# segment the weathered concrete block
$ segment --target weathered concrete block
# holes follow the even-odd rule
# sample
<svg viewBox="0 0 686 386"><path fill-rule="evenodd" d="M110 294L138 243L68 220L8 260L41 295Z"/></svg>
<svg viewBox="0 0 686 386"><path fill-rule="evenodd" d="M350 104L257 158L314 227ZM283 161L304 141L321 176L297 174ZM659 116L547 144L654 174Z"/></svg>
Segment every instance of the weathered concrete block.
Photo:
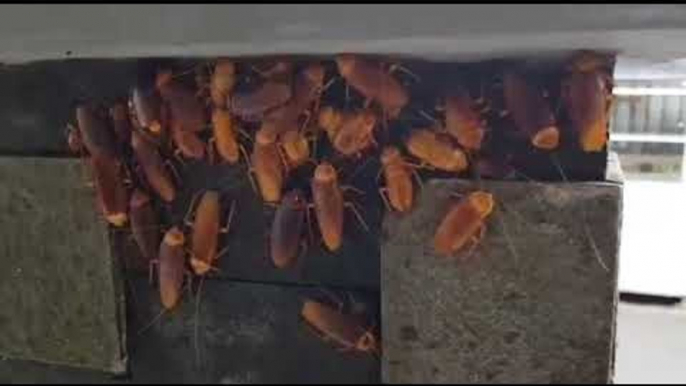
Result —
<svg viewBox="0 0 686 386"><path fill-rule="evenodd" d="M80 160L46 158L20 158L0 157L0 266L0 332L0 356L116 372L124 371L125 365L123 298L108 240L108 230L95 206L94 190L86 186L87 181Z"/></svg>
<svg viewBox="0 0 686 386"><path fill-rule="evenodd" d="M384 345L382 380L389 383L412 382L532 382L536 383L581 382L609 382L612 373L616 300L618 238L621 215L622 184L610 183L566 183L482 182L480 189L494 193L496 209L487 222L487 233L467 261L441 259L433 253L432 236L452 201L451 192L468 192L478 188L473 182L450 180L434 180L426 184L416 209L407 216L388 215L384 224L385 239L382 244L382 314Z"/></svg>

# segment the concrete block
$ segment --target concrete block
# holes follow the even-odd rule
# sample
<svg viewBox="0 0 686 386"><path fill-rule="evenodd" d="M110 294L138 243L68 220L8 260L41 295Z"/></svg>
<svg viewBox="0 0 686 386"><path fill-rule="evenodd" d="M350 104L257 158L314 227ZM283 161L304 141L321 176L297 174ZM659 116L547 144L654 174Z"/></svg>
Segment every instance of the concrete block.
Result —
<svg viewBox="0 0 686 386"><path fill-rule="evenodd" d="M384 222L384 239L381 246L383 347L382 380L388 383L423 382L489 383L520 382L545 383L609 382L613 372L617 291L617 258L622 201L622 185L617 183L537 183L484 181L480 184L459 180L433 180L426 184L415 210L406 216L388 214ZM485 237L466 261L441 259L433 253L432 236L452 201L451 192L468 192L478 188L493 192L497 207L488 220Z"/></svg>
<svg viewBox="0 0 686 386"><path fill-rule="evenodd" d="M118 268L113 260L108 239L108 229L95 206L94 190L86 186L86 177L79 161L53 158L22 158L0 157L0 263L3 268L0 272L0 356L115 372L124 371L126 361L123 292L119 286Z"/></svg>

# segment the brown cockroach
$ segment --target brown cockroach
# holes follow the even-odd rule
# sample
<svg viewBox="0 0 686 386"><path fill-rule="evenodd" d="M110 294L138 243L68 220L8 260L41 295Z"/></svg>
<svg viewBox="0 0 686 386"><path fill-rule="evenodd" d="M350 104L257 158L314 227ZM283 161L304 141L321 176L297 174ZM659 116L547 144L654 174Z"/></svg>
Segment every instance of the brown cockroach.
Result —
<svg viewBox="0 0 686 386"><path fill-rule="evenodd" d="M156 85L164 102L168 106L172 125L181 130L197 132L204 130L206 126L206 119L205 108L193 91L173 80L170 71L158 73Z"/></svg>
<svg viewBox="0 0 686 386"><path fill-rule="evenodd" d="M272 203L280 201L285 177L285 167L275 133L271 131L261 129L256 132L254 145L250 160L250 172L254 174L257 180L257 184L262 197L265 202ZM257 189L251 175L249 175L254 188Z"/></svg>
<svg viewBox="0 0 686 386"><path fill-rule="evenodd" d="M222 228L220 224L220 214L221 208L219 192L208 190L202 194L200 201L195 211L194 220L191 222L186 214L186 224L192 228L191 253L190 264L195 274L201 276L205 274L210 270L214 268L213 264L227 249L220 252L217 251L220 233L227 233L235 210L235 200L232 204L225 227ZM189 209L192 209L193 203Z"/></svg>
<svg viewBox="0 0 686 386"><path fill-rule="evenodd" d="M345 116L344 112L335 108L331 106L326 106L321 109L318 115L318 125L325 131L330 141L332 144L340 128Z"/></svg>
<svg viewBox="0 0 686 386"><path fill-rule="evenodd" d="M494 200L492 194L481 191L477 191L471 193L465 198L451 207L448 212L442 220L435 233L433 242L436 253L442 256L446 257L450 256L460 250L470 242L475 246L482 237L485 231L485 219L492 213L494 205Z"/></svg>
<svg viewBox="0 0 686 386"><path fill-rule="evenodd" d="M104 214L107 221L114 226L119 227L123 226L128 220L127 209L128 201L127 192L124 186L122 175L122 165L118 159L104 155L91 155L90 160L97 194Z"/></svg>
<svg viewBox="0 0 686 386"><path fill-rule="evenodd" d="M270 243L271 257L274 264L277 268L286 268L292 266L295 262L298 256L298 251L302 244L303 228L307 226L309 230L309 208L302 191L295 189L285 194L282 201L276 210L270 234ZM302 250L304 252L304 246Z"/></svg>
<svg viewBox="0 0 686 386"><path fill-rule="evenodd" d="M238 141L237 136L236 123L229 111L221 109L215 108L212 115L213 136L210 140L209 146L215 145L209 149L213 153L215 147L221 158L221 159L231 164L235 164L239 159L241 146Z"/></svg>
<svg viewBox="0 0 686 386"><path fill-rule="evenodd" d="M345 350L354 350L364 352L377 352L379 348L379 343L369 326L365 326L363 319L356 315L345 314L321 302L307 299L309 300L305 300L301 312L301 317L320 334L323 339L332 340Z"/></svg>
<svg viewBox="0 0 686 386"><path fill-rule="evenodd" d="M148 262L155 260L159 249L160 243L159 221L156 213L152 205L151 199L146 193L137 188L133 193L130 200L129 209L132 234L140 250L142 257Z"/></svg>
<svg viewBox="0 0 686 386"><path fill-rule="evenodd" d="M202 160L205 156L205 151L206 145L195 132L182 130L176 126L172 126L171 131L173 141L177 148L176 154L182 154L184 157L197 160Z"/></svg>
<svg viewBox="0 0 686 386"><path fill-rule="evenodd" d="M176 196L176 191L170 175L166 169L165 164L156 147L139 133L133 130L131 142L135 157L138 163L141 167L149 184L162 199L167 202L172 202Z"/></svg>
<svg viewBox="0 0 686 386"><path fill-rule="evenodd" d="M342 244L344 212L344 208L350 209L367 231L369 229L353 203L344 201L343 194L344 189L339 184L337 172L333 166L327 162L322 162L316 167L311 184L311 189L313 196L313 204L320 231L325 245L330 251L334 252L338 250Z"/></svg>
<svg viewBox="0 0 686 386"><path fill-rule="evenodd" d="M284 159L289 169L293 169L302 165L311 160L310 156L311 154L310 141L316 140L316 137L308 138L304 132L300 130L290 130L283 134L280 141L280 146L283 151Z"/></svg>
<svg viewBox="0 0 686 386"><path fill-rule="evenodd" d="M562 98L573 128L579 134L579 140L582 150L586 152L596 152L604 150L608 138L609 108L612 96L608 89L605 75L598 71L589 71L585 72L573 72L563 81L562 90Z"/></svg>
<svg viewBox="0 0 686 386"><path fill-rule="evenodd" d="M234 62L224 59L220 59L215 64L210 83L210 96L214 107L223 109L227 107L227 100L235 85L236 81L236 68Z"/></svg>
<svg viewBox="0 0 686 386"><path fill-rule="evenodd" d="M446 97L445 108L445 127L447 132L456 139L459 144L465 149L469 151L477 151L480 149L486 133L486 123L477 110L474 102L464 89Z"/></svg>
<svg viewBox="0 0 686 386"><path fill-rule="evenodd" d="M174 308L180 299L184 276L186 272L185 263L185 237L181 230L177 227L171 227L165 234L159 249L158 261L159 269L158 275L159 279L159 290L163 307L168 310Z"/></svg>
<svg viewBox="0 0 686 386"><path fill-rule="evenodd" d="M130 140L132 128L128 106L122 102L116 102L110 110L110 112L112 119L114 131L118 141L122 146L130 144Z"/></svg>
<svg viewBox="0 0 686 386"><path fill-rule="evenodd" d="M514 71L507 71L503 79L503 92L506 108L518 129L528 137L534 147L545 150L554 150L559 146L560 132L550 105L536 85L519 73Z"/></svg>
<svg viewBox="0 0 686 386"><path fill-rule="evenodd" d="M407 212L412 208L414 200L414 188L412 178L413 174L419 183L421 183L418 177L412 168L413 166L404 160L402 155L397 147L392 146L388 146L382 151L381 158L382 171L385 182L385 187L379 188L379 192L388 210L393 210L401 212Z"/></svg>
<svg viewBox="0 0 686 386"><path fill-rule="evenodd" d="M405 87L389 72L383 70L380 64L377 64L354 55L344 54L336 57L337 66L340 74L346 81L351 86L359 92L366 98L377 102L383 109L386 116L392 119L397 118L401 111L409 102L409 93Z"/></svg>
<svg viewBox="0 0 686 386"><path fill-rule="evenodd" d="M114 134L105 119L98 114L92 106L83 104L77 107L76 112L77 120L81 138L85 147L91 155L96 156L117 157L118 155Z"/></svg>
<svg viewBox="0 0 686 386"><path fill-rule="evenodd" d="M259 120L267 113L273 109L282 105L292 98L293 92L291 82L275 81L266 81L253 91L242 93L237 92L232 95L229 102L231 112L243 119L247 121L255 121Z"/></svg>
<svg viewBox="0 0 686 386"><path fill-rule="evenodd" d="M450 172L460 172L465 170L468 166L468 161L464 152L458 147L452 144L449 139L442 139L433 131L426 129L419 129L412 132L406 142L406 146L410 154L417 158L423 163L431 167Z"/></svg>
<svg viewBox="0 0 686 386"><path fill-rule="evenodd" d="M377 117L371 109L364 109L350 114L344 114L341 124L335 131L335 135L332 144L335 149L344 156L352 156L360 153L375 143L373 134L377 121Z"/></svg>
<svg viewBox="0 0 686 386"><path fill-rule="evenodd" d="M145 90L140 87L134 87L131 96L131 104L135 119L140 126L145 128L154 134L158 135L162 133L163 128L162 105L162 101L156 89Z"/></svg>

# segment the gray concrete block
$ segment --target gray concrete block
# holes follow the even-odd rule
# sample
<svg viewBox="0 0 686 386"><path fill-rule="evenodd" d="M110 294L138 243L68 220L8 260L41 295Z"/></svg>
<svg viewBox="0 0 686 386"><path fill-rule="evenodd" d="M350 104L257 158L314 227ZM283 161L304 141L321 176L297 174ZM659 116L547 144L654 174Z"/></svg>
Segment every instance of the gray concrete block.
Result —
<svg viewBox="0 0 686 386"><path fill-rule="evenodd" d="M123 295L117 279L118 267L111 257L107 227L95 206L94 190L86 186L86 177L79 161L50 158L21 158L1 157L0 162L0 222L0 263L3 268L0 272L0 356L116 372L123 372L126 362L126 350L123 337L125 333Z"/></svg>
<svg viewBox="0 0 686 386"><path fill-rule="evenodd" d="M384 223L385 240L381 243L383 348L382 380L391 383L414 382L528 382L539 383L594 382L605 383L611 380L614 357L618 238L621 216L622 187L615 183L556 183L482 182L481 188L495 194L496 209L487 222L487 233L468 260L442 260L435 255L431 244L434 231L452 201L451 192L467 192L477 188L476 183L456 180L434 180L426 184L416 209L407 216L388 215Z"/></svg>

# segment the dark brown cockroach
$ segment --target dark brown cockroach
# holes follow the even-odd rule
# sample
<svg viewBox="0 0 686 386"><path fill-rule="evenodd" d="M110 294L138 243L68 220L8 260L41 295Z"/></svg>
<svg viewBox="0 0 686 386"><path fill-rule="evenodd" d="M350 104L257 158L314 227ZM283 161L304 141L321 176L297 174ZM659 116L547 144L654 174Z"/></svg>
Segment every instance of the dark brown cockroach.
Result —
<svg viewBox="0 0 686 386"><path fill-rule="evenodd" d="M83 143L90 154L94 156L117 157L118 153L114 134L105 119L97 113L93 107L89 105L79 105L76 110L77 121Z"/></svg>
<svg viewBox="0 0 686 386"><path fill-rule="evenodd" d="M393 210L401 212L407 212L412 208L414 200L414 188L412 178L413 174L420 184L420 181L412 168L413 166L404 160L402 155L399 149L393 146L388 146L382 151L381 158L382 171L384 178L385 186L379 189L382 198L388 210Z"/></svg>
<svg viewBox="0 0 686 386"><path fill-rule="evenodd" d="M160 242L159 220L155 211L150 197L140 189L136 189L131 196L129 207L129 213L132 233L135 240L146 263L155 260L159 250Z"/></svg>
<svg viewBox="0 0 686 386"><path fill-rule="evenodd" d="M538 86L518 72L508 70L503 77L503 88L506 110L511 116L516 126L531 142L534 147L545 150L554 150L559 146L560 132L548 101L544 98Z"/></svg>
<svg viewBox="0 0 686 386"><path fill-rule="evenodd" d="M229 111L215 108L213 112L212 118L213 136L210 140L210 147L214 143L214 148L210 148L211 152L215 147L222 160L234 165L239 159L241 146L238 141L236 123Z"/></svg>
<svg viewBox="0 0 686 386"><path fill-rule="evenodd" d="M254 90L242 93L235 92L230 99L229 103L231 112L244 120L254 122L260 120L269 111L282 105L292 98L293 92L291 82L275 81L266 81Z"/></svg>
<svg viewBox="0 0 686 386"><path fill-rule="evenodd" d="M598 152L604 149L608 139L609 109L612 96L607 85L607 76L598 71L588 71L586 72L573 72L563 81L562 90L562 99L571 122L571 126L579 136L580 146L584 152Z"/></svg>
<svg viewBox="0 0 686 386"><path fill-rule="evenodd" d="M377 64L354 55L344 54L336 57L337 66L340 74L346 81L351 86L359 92L366 98L377 102L383 109L386 116L392 119L397 118L401 111L409 102L409 93L405 87L389 72L383 70L380 64Z"/></svg>
<svg viewBox="0 0 686 386"><path fill-rule="evenodd" d="M158 135L163 132L163 121L161 107L162 109L162 101L157 89L151 89L147 90L140 87L134 87L132 91L130 104L134 113L134 117L138 125L145 128L154 134Z"/></svg>
<svg viewBox="0 0 686 386"><path fill-rule="evenodd" d="M478 151L481 147L486 131L486 125L485 121L480 115L474 102L464 89L446 97L445 108L445 127L448 133L455 138L460 145L465 149L469 151Z"/></svg>
<svg viewBox="0 0 686 386"><path fill-rule="evenodd" d="M274 203L281 200L282 192L285 176L285 167L276 137L274 132L266 130L258 130L255 136L255 141L253 149L250 159L250 172L256 176L258 186L256 187L251 174L250 176L252 185L255 189L259 188L262 197L265 202Z"/></svg>
<svg viewBox="0 0 686 386"><path fill-rule="evenodd" d="M206 126L206 115L204 106L196 96L194 92L179 83L172 78L171 72L163 72L158 75L156 84L164 103L168 106L171 120L171 125L181 130L197 132L204 130Z"/></svg>
<svg viewBox="0 0 686 386"><path fill-rule="evenodd" d="M442 220L435 233L433 242L436 253L444 257L449 257L464 247L470 242L475 246L483 235L485 231L485 219L493 212L494 202L493 196L489 193L481 191L477 191L471 193L465 198L452 206Z"/></svg>
<svg viewBox="0 0 686 386"><path fill-rule="evenodd" d="M122 166L117 158L110 157L103 155L91 155L90 160L97 194L105 217L108 222L114 226L119 227L123 226L128 220L127 211L128 199L122 176Z"/></svg>
<svg viewBox="0 0 686 386"><path fill-rule="evenodd" d="M129 110L127 104L122 102L116 102L110 110L115 135L120 145L123 146L130 144L132 127Z"/></svg>
<svg viewBox="0 0 686 386"><path fill-rule="evenodd" d="M176 126L172 126L171 131L173 142L177 148L177 154L181 154L185 157L191 159L200 160L204 158L206 145L195 132L182 130Z"/></svg>
<svg viewBox="0 0 686 386"><path fill-rule="evenodd" d="M299 249L303 244L303 235L304 227L309 227L309 208L302 191L295 189L285 194L282 201L276 210L270 234L270 241L271 257L274 264L277 268L286 268L292 266L297 260L299 253ZM303 246L302 253L305 250Z"/></svg>
<svg viewBox="0 0 686 386"><path fill-rule="evenodd" d="M301 312L301 317L322 336L323 339L332 340L344 350L354 350L364 352L377 352L379 348L379 343L369 326L365 325L363 318L356 315L345 314L323 303L309 299L304 302Z"/></svg>
<svg viewBox="0 0 686 386"><path fill-rule="evenodd" d="M215 108L223 109L227 107L227 100L235 85L236 81L236 68L234 62L224 59L219 59L215 65L210 82L210 97Z"/></svg>
<svg viewBox="0 0 686 386"><path fill-rule="evenodd" d="M433 131L426 129L419 129L412 132L406 142L406 146L410 154L419 159L421 162L430 167L449 172L463 172L468 166L468 161L464 152L458 147L452 144L448 138L442 138Z"/></svg>
<svg viewBox="0 0 686 386"><path fill-rule="evenodd" d="M195 274L201 276L213 269L213 265L227 249L220 252L217 250L220 233L227 233L235 210L235 200L232 204L225 227L222 228L220 224L220 214L221 210L220 197L218 191L205 191L195 211L194 221L189 221L187 213L186 222L192 229L192 236L190 264ZM193 202L190 209L192 209Z"/></svg>
<svg viewBox="0 0 686 386"><path fill-rule="evenodd" d="M140 133L133 131L131 144L133 149L135 158L142 169L147 181L159 196L166 202L172 202L176 196L176 191L170 175L165 167L165 164L155 146L148 140L143 137Z"/></svg>
<svg viewBox="0 0 686 386"><path fill-rule="evenodd" d="M311 189L313 196L313 204L319 228L321 234L325 245L330 251L334 252L338 250L342 244L344 212L344 208L350 209L364 228L368 230L367 226L353 203L344 201L343 194L343 189L339 184L337 172L333 166L327 162L322 162L316 167L311 184Z"/></svg>
<svg viewBox="0 0 686 386"><path fill-rule="evenodd" d="M185 263L185 239L184 235L178 227L173 227L166 232L160 245L158 259L159 271L159 288L161 300L163 307L168 310L174 308L180 299L184 276L186 272Z"/></svg>

